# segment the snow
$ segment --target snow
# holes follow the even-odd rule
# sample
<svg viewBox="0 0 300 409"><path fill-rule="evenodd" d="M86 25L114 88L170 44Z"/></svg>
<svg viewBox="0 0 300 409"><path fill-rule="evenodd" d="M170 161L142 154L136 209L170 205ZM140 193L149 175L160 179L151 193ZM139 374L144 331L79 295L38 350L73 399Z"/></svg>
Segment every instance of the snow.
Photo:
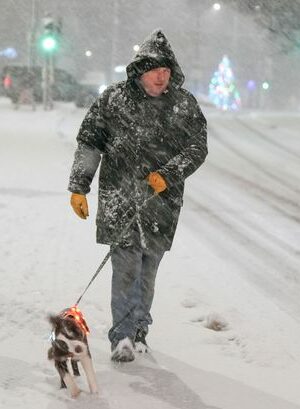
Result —
<svg viewBox="0 0 300 409"><path fill-rule="evenodd" d="M17 113L6 99L0 99L0 148L1 174L0 178L1 240L1 308L0 407L14 409L116 408L203 409L291 409L300 407L299 380L300 365L299 226L300 114L247 112L236 115L206 110L209 129L209 155L203 167L188 180L183 208L173 248L163 259L156 282L156 291L152 313L154 320L148 339L152 352L144 355L139 354L134 362L121 365L111 363L107 332L110 326L110 291L111 267L109 262L80 302L91 331L89 341L100 390L99 397L90 397L84 376L78 381L84 391L76 401L69 398L65 390L59 390L59 379L52 363L47 361L50 330L46 317L49 312L58 312L74 303L96 270L109 248L95 244L95 224L97 197L96 177L89 195L90 218L84 222L73 214L66 189L74 152L76 134L86 111L77 109L71 104L57 104L53 112L33 111L23 106Z"/></svg>

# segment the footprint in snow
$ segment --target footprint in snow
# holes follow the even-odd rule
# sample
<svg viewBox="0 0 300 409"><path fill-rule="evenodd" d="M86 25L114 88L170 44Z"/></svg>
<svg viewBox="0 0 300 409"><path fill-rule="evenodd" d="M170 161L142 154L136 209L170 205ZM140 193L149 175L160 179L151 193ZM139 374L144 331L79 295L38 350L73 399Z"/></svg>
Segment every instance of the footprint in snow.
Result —
<svg viewBox="0 0 300 409"><path fill-rule="evenodd" d="M201 322L205 328L215 331L223 331L227 330L229 325L227 321L219 314L215 313L211 313L206 315L201 315L195 318L191 319L191 322Z"/></svg>

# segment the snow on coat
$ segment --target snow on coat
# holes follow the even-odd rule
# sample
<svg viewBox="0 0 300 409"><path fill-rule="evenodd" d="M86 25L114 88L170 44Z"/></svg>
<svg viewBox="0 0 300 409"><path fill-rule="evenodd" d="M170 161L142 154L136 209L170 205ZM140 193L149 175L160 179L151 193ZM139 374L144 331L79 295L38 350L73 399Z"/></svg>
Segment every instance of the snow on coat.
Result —
<svg viewBox="0 0 300 409"><path fill-rule="evenodd" d="M132 245L130 229L120 242L120 234L137 211L137 225L140 231L142 244L148 248L155 246L169 250L174 236L182 203L185 179L195 171L204 161L207 154L206 133L206 121L194 97L186 90L182 88L184 77L168 41L161 30L156 30L145 40L136 56L127 68L128 79L108 87L91 107L81 125L77 139L78 144L70 177L69 190L75 193L87 194L90 190L90 185L101 159L99 178L99 196L96 222L97 226L97 242L107 244L119 243L123 245ZM171 77L168 90L159 97L152 97L146 94L139 82L141 71L148 61L171 67ZM166 180L168 187L165 191L153 197L143 206L144 200L152 195L153 191L146 181L148 173L158 171Z"/></svg>

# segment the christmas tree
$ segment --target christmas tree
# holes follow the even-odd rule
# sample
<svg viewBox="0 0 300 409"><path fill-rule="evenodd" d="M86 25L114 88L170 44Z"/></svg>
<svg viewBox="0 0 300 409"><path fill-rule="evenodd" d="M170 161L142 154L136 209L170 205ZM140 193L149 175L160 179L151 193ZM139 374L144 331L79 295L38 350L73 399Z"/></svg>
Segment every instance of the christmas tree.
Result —
<svg viewBox="0 0 300 409"><path fill-rule="evenodd" d="M209 87L209 96L212 102L218 107L225 111L232 110L238 110L241 105L241 101L240 96L235 84L235 81L229 58L226 56L224 56L217 70L214 74L211 80Z"/></svg>

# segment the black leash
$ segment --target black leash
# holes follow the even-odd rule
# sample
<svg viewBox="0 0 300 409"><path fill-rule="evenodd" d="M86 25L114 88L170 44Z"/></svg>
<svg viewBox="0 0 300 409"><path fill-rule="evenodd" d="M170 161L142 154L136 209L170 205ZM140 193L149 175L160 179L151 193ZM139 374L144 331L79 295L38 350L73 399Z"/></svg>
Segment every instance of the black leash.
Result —
<svg viewBox="0 0 300 409"><path fill-rule="evenodd" d="M98 268L88 284L83 292L76 302L75 306L77 306L88 289L99 273L103 268L106 263L109 259L111 255L113 250L117 247L133 223L136 219L139 212L151 199L157 196L157 194L154 194L148 198L143 202L141 206L139 206L136 212L125 228L124 228L119 237L120 237L117 243L112 244L110 249L108 253L106 255Z"/></svg>

